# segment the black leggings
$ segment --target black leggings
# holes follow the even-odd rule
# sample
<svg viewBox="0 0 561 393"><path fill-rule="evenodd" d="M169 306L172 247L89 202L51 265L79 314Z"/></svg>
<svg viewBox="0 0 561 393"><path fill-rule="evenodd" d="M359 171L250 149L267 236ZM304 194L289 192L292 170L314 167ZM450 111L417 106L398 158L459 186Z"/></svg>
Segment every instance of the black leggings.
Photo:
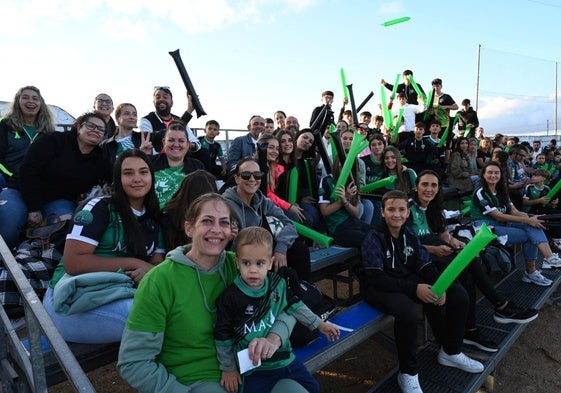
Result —
<svg viewBox="0 0 561 393"><path fill-rule="evenodd" d="M491 280L484 270L480 258L474 258L462 272L459 277L459 281L466 290L469 297L468 314L465 328L468 330L475 329L476 325L476 307L477 295L476 288L478 288L482 293L492 304L496 308L504 304L506 301L496 290ZM454 255L441 258L431 254L431 257L436 266L442 271L447 267L454 258Z"/></svg>
<svg viewBox="0 0 561 393"><path fill-rule="evenodd" d="M410 297L402 292L380 292L369 286L365 292L365 300L369 304L383 312L394 316L394 332L398 355L400 372L414 375L418 373L417 344L417 324L419 299ZM423 303L423 308L430 324L437 342L441 345L447 354L457 354L461 351L467 314L468 296L464 288L460 285L453 283L446 292L446 303L442 307L431 304Z"/></svg>

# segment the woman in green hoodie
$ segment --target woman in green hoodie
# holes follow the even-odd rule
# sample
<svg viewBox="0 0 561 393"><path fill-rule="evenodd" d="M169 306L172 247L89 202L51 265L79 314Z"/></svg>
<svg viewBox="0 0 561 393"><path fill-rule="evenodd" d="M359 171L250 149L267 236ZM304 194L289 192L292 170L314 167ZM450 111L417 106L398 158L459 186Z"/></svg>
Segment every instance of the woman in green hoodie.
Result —
<svg viewBox="0 0 561 393"><path fill-rule="evenodd" d="M210 193L199 197L189 207L185 216L185 231L192 244L179 247L167 254L166 260L146 274L136 293L134 303L122 338L119 355L118 368L123 378L140 392L162 392L223 393L227 391L220 385L221 372L214 343L214 326L216 319L215 301L224 290L231 285L238 273L233 253L224 251L232 236L231 219L232 211L227 202L221 195ZM295 320L287 314L285 318L277 318L267 338L255 338L248 344L249 354L255 365L259 359L269 358L267 354L276 352L287 338Z"/></svg>

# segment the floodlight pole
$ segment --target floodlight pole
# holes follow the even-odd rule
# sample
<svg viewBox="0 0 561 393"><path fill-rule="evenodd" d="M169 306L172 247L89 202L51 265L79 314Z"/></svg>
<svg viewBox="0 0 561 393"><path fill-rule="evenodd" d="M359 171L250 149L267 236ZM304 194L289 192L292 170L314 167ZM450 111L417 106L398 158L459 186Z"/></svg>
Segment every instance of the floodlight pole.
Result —
<svg viewBox="0 0 561 393"><path fill-rule="evenodd" d="M481 44L479 44L478 47L477 66L477 73L476 86L475 105L475 111L479 110L478 109L479 88L480 74L480 60L481 48Z"/></svg>

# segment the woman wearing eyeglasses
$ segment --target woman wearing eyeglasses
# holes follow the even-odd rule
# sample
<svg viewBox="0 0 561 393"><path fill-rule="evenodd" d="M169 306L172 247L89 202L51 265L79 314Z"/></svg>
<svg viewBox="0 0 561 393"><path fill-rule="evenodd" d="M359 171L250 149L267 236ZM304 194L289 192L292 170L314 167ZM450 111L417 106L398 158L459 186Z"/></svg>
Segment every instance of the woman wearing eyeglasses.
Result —
<svg viewBox="0 0 561 393"><path fill-rule="evenodd" d="M100 93L95 97L93 107L94 111L102 116L106 124L106 131L104 135L103 140L107 139L113 136L116 130L116 124L111 115L114 109L112 98L108 95L104 93Z"/></svg>
<svg viewBox="0 0 561 393"><path fill-rule="evenodd" d="M238 223L238 230L251 226L260 226L270 230L275 240L274 255L274 268L276 272L279 268L288 264L296 270L300 278L305 279L309 277L310 271L310 253L304 242L296 241L298 235L294 226L291 221L277 205L263 194L260 189L263 174L256 160L247 158L240 161L236 167L235 180L237 186L227 189L223 194L231 207Z"/></svg>
<svg viewBox="0 0 561 393"><path fill-rule="evenodd" d="M104 155L113 162L123 151L134 148L138 148L148 155L153 154L152 136L152 132L134 132L133 129L137 127L138 117L136 107L130 103L122 103L117 106L115 113L118 126L114 135L108 139L103 141L102 146Z"/></svg>
<svg viewBox="0 0 561 393"><path fill-rule="evenodd" d="M77 118L72 131L62 133L56 132L36 140L30 147L14 179L14 185L0 193L0 200L6 200L5 204L0 204L0 233L10 248L17 246L22 231L26 225L34 226L53 223L60 219L64 220L70 218L79 200L95 186L111 179L111 163L104 159L99 144L105 132L105 121L96 113L87 113Z"/></svg>

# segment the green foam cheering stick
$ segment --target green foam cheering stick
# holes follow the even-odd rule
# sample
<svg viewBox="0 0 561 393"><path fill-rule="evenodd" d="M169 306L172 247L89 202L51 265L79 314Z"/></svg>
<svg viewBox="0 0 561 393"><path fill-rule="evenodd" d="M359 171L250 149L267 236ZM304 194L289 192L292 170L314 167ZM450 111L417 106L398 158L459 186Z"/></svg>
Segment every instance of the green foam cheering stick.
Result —
<svg viewBox="0 0 561 393"><path fill-rule="evenodd" d="M392 92L390 96L390 100L392 100L395 98L399 82L399 81L401 74L397 74L395 82L393 86Z"/></svg>
<svg viewBox="0 0 561 393"><path fill-rule="evenodd" d="M340 73L342 84L343 90L343 94L346 101L350 100L349 99L349 94L347 86L345 72L343 68L340 68Z"/></svg>
<svg viewBox="0 0 561 393"><path fill-rule="evenodd" d="M299 174L298 169L299 168L295 167L291 169L289 176L289 184L288 197L288 201L291 205L295 205L297 202L298 185L299 181Z"/></svg>
<svg viewBox="0 0 561 393"><path fill-rule="evenodd" d="M339 196L335 192L336 189L342 186L344 187L347 182L355 160L359 153L363 150L365 145L363 143L365 137L357 132L354 133L354 134L352 143L342 168L339 176L334 187L331 197L336 200L340 200Z"/></svg>
<svg viewBox="0 0 561 393"><path fill-rule="evenodd" d="M393 130L393 120L391 112L387 105L387 100L385 88L384 86L381 86L381 99L382 109L384 120L385 125L388 130Z"/></svg>
<svg viewBox="0 0 561 393"><path fill-rule="evenodd" d="M558 181L553 187L546 195L545 198L547 198L551 200L557 193L561 188L561 181Z"/></svg>
<svg viewBox="0 0 561 393"><path fill-rule="evenodd" d="M423 99L425 98L425 96L422 92L419 87L416 83L413 77L413 75L408 75L409 80L413 88L419 97Z"/></svg>
<svg viewBox="0 0 561 393"><path fill-rule="evenodd" d="M403 118L404 113L404 109L400 107L398 117L396 122L395 127L392 133L392 143L396 143L399 131Z"/></svg>
<svg viewBox="0 0 561 393"><path fill-rule="evenodd" d="M395 181L397 177L395 175L391 175L391 176L381 179L365 185L360 188L361 193L367 193L374 190L385 187Z"/></svg>
<svg viewBox="0 0 561 393"><path fill-rule="evenodd" d="M304 225L294 221L292 221L296 229L299 234L308 238L328 248L330 244L334 239L331 237L327 236L312 229Z"/></svg>
<svg viewBox="0 0 561 393"><path fill-rule="evenodd" d="M384 27L386 27L401 23L405 22L410 20L411 18L407 16L403 17L402 17L387 21L381 24Z"/></svg>
<svg viewBox="0 0 561 393"><path fill-rule="evenodd" d="M451 262L442 273L431 288L433 293L440 297L465 268L488 243L497 238L498 237L489 230L485 223L484 223L479 231L473 238L460 252Z"/></svg>

